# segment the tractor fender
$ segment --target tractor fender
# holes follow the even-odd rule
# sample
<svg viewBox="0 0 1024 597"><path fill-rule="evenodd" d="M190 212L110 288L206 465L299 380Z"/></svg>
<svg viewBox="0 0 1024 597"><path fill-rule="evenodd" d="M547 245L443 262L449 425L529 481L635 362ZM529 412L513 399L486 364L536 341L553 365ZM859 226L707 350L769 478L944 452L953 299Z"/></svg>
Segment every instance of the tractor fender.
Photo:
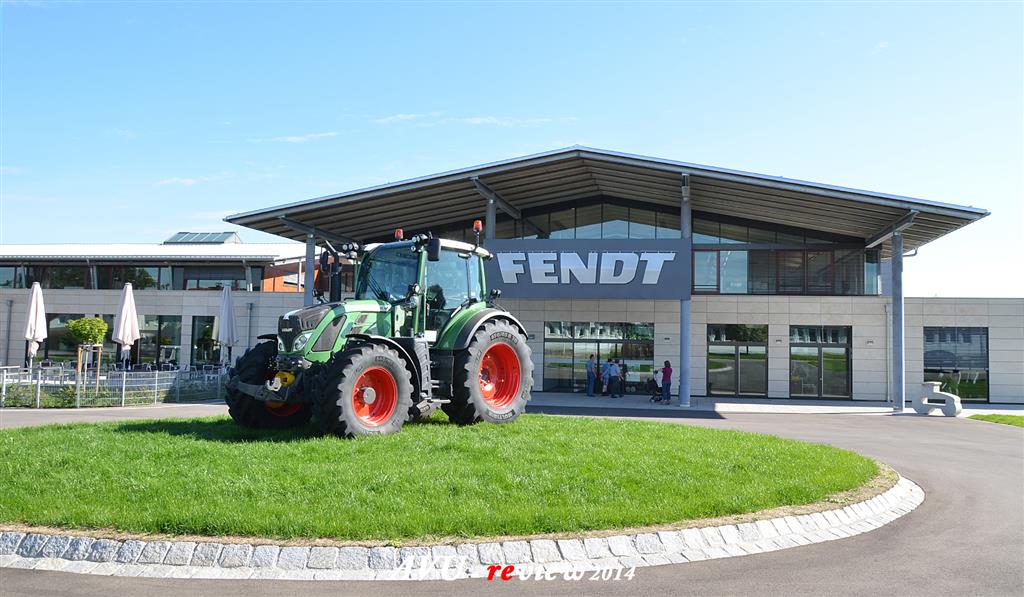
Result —
<svg viewBox="0 0 1024 597"><path fill-rule="evenodd" d="M508 312L500 309L492 308L487 308L475 314L463 327L456 338L453 346L453 350L462 350L468 348L473 337L482 326L489 321L497 319L506 320L517 328L525 337L529 337L524 326L515 316Z"/></svg>
<svg viewBox="0 0 1024 597"><path fill-rule="evenodd" d="M412 354L403 346L394 340L387 337L376 335L358 333L346 334L347 341L344 348L347 349L358 344L366 343L383 344L395 350L408 364L412 373L412 380L414 393L413 398L414 403L420 401L422 372L419 361L414 354Z"/></svg>

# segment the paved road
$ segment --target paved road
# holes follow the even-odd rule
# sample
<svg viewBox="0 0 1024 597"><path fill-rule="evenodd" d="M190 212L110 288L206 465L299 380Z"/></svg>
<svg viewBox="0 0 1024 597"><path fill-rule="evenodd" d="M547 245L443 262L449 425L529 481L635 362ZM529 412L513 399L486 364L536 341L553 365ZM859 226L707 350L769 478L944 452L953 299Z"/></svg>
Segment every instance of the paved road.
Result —
<svg viewBox="0 0 1024 597"><path fill-rule="evenodd" d="M214 594L250 597L283 593L314 595L477 595L483 593L549 595L823 595L1024 595L1024 429L969 420L905 416L728 414L719 418L663 419L670 423L743 429L832 444L884 460L924 488L928 497L916 511L876 531L843 540L745 557L639 569L633 581L603 582L487 581L474 579L456 582L406 583L215 581L117 578L5 569L0 572L0 593L7 595L172 595L176 597Z"/></svg>

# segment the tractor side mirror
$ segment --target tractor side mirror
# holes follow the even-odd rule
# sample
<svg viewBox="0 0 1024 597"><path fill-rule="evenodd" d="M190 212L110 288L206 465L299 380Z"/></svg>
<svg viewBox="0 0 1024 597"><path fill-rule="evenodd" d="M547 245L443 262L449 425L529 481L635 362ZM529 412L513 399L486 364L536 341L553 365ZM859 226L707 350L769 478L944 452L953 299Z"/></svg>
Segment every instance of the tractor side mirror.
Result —
<svg viewBox="0 0 1024 597"><path fill-rule="evenodd" d="M434 262L440 261L441 242L440 238L429 238L426 243L427 261Z"/></svg>
<svg viewBox="0 0 1024 597"><path fill-rule="evenodd" d="M419 283L412 283L408 285L407 298L412 298L418 296L422 291L421 287Z"/></svg>
<svg viewBox="0 0 1024 597"><path fill-rule="evenodd" d="M322 250L319 257L321 271L325 272L329 272L330 268L330 253L326 250Z"/></svg>

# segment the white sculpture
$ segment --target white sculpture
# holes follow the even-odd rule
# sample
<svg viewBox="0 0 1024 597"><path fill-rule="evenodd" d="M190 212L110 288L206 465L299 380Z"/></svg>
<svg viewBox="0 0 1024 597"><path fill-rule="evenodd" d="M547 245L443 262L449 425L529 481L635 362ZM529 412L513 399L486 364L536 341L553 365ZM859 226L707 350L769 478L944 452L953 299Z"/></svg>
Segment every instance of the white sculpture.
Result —
<svg viewBox="0 0 1024 597"><path fill-rule="evenodd" d="M961 413L962 409L960 397L940 390L941 382L925 382L921 384L922 390L913 397L913 408L919 414L928 415L935 409L940 409L945 416L955 417Z"/></svg>

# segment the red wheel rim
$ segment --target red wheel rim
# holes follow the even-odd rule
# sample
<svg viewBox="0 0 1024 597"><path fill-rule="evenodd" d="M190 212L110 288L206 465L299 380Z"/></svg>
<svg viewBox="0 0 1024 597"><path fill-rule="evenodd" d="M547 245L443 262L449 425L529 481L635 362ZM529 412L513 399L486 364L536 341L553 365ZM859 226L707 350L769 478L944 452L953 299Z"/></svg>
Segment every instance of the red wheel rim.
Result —
<svg viewBox="0 0 1024 597"><path fill-rule="evenodd" d="M289 417L299 412L302 406L300 403L289 403L277 401L265 401L264 406L266 411L273 416L284 418ZM265 377L265 381L270 381L277 375L278 371L272 369Z"/></svg>
<svg viewBox="0 0 1024 597"><path fill-rule="evenodd" d="M388 370L381 367L372 367L363 372L358 378L354 386L352 399L356 416L365 424L371 426L378 426L388 421L396 408L398 392L397 383L394 377Z"/></svg>
<svg viewBox="0 0 1024 597"><path fill-rule="evenodd" d="M297 413L301 408L301 403L290 403L271 401L264 402L267 412L276 417L288 417Z"/></svg>
<svg viewBox="0 0 1024 597"><path fill-rule="evenodd" d="M485 403L497 408L504 408L513 402L518 393L520 384L520 363L518 355L512 346L502 343L498 343L487 349L482 359L479 375L480 390Z"/></svg>

